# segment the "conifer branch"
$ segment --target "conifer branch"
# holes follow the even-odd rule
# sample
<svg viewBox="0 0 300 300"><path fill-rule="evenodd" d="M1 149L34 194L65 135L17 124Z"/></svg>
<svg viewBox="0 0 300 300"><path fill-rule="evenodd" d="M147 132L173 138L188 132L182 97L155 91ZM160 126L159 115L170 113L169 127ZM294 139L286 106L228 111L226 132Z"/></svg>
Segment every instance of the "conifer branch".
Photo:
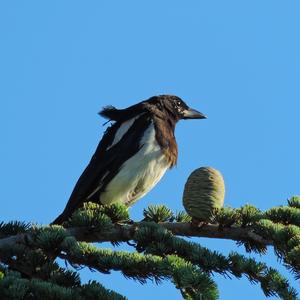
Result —
<svg viewBox="0 0 300 300"><path fill-rule="evenodd" d="M89 299L98 300L125 300L128 299L115 292L105 288L100 284L94 281L91 281L86 284L66 287L54 282L49 282L35 278L32 279L22 278L20 273L8 271L5 275L3 273L0 282L0 295L2 300L40 299L81 300Z"/></svg>
<svg viewBox="0 0 300 300"><path fill-rule="evenodd" d="M248 252L266 253L267 246L272 246L280 260L295 274L296 278L300 279L300 197L294 197L289 200L288 206L276 207L264 212L248 204L238 209L222 208L214 213L211 223L196 227L187 214L181 211L175 215L165 206L152 206L144 210L144 220L140 222L131 222L126 207L120 205L100 206L90 202L74 213L71 219L62 226L53 225L47 226L37 226L19 222L0 223L0 288L5 292L17 282L26 290L33 289L37 294L52 290L62 295L68 295L66 299L88 299L81 296L83 286L78 281L76 274L62 268L55 262L56 258L62 258L73 266L85 266L107 274L113 269L121 271L125 277L133 278L143 283L149 278L157 282L170 278L186 300L201 296L207 299L216 299L218 292L215 284L209 276L215 272L228 277L237 277L246 276L250 282L259 283L266 296L276 295L285 300L297 300L297 293L277 271L254 259L235 253L226 256L203 247L196 243L184 239L181 237L202 237L226 239L232 240L245 247ZM131 241L136 252L115 251L96 248L86 242L108 242L114 244ZM111 294L96 282L92 288L85 286L84 291L90 294L101 290L105 296ZM70 294L69 286L78 286L77 294ZM115 299L126 299L114 293ZM10 270L19 271L17 278ZM6 270L2 271L3 266Z"/></svg>
<svg viewBox="0 0 300 300"><path fill-rule="evenodd" d="M145 255L123 251L113 251L109 249L99 249L87 243L77 243L74 238L73 243L65 246L59 257L68 261L73 265L86 266L92 269L98 270L100 272L109 274L111 270L121 271L125 277L131 278L139 281L143 284L148 279L152 279L158 283L165 279L171 279L177 288L185 292L188 299L196 299L202 296L208 300L218 299L218 291L216 285L208 275L184 259L174 255L168 255L162 258L158 256L149 254Z"/></svg>
<svg viewBox="0 0 300 300"><path fill-rule="evenodd" d="M191 223L181 223L165 222L158 224L168 230L177 236L196 237L215 238L232 240L237 241L248 239L266 246L273 245L273 241L266 239L254 232L252 228L233 227L220 229L217 224L208 224L198 228L191 226ZM124 242L132 240L134 235L139 229L143 222L138 223L129 224L115 224L103 231L102 229L98 230L90 227L72 227L66 229L67 234L75 237L78 241L93 242ZM23 233L16 235L0 239L0 249L4 247L9 247L15 244L28 242L32 238L31 233Z"/></svg>

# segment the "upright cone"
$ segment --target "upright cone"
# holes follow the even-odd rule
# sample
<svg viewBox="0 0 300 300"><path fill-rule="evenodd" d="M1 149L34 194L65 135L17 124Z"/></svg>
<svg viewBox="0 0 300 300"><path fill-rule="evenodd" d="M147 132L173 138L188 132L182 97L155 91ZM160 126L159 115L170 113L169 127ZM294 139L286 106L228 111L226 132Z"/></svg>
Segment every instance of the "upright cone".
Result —
<svg viewBox="0 0 300 300"><path fill-rule="evenodd" d="M207 222L211 220L215 208L219 208L223 207L224 202L225 190L225 186L224 182L223 177L219 171L211 167L202 167L197 169L191 173L185 185L183 196L183 204L186 211L192 218L200 221Z"/></svg>

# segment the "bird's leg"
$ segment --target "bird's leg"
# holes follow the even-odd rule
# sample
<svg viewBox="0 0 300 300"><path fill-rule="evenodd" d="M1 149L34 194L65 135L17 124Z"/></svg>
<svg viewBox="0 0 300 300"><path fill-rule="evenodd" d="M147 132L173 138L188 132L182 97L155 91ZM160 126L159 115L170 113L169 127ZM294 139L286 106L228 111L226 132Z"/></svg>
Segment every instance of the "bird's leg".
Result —
<svg viewBox="0 0 300 300"><path fill-rule="evenodd" d="M134 221L130 219L131 220L129 220L122 222L118 222L114 223L114 226L120 229L121 235L124 239L123 241L127 243L130 246L135 247L138 245L134 242L132 242L130 241L134 235L138 227L138 224ZM128 228L130 228L129 232L128 229Z"/></svg>

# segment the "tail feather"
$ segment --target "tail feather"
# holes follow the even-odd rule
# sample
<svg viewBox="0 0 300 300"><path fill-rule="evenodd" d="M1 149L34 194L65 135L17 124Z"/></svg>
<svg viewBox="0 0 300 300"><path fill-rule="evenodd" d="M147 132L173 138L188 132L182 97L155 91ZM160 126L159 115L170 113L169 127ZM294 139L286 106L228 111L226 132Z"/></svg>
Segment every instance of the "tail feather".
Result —
<svg viewBox="0 0 300 300"><path fill-rule="evenodd" d="M67 221L69 217L68 214L67 214L64 212L60 214L51 224L52 225L61 225L66 221Z"/></svg>

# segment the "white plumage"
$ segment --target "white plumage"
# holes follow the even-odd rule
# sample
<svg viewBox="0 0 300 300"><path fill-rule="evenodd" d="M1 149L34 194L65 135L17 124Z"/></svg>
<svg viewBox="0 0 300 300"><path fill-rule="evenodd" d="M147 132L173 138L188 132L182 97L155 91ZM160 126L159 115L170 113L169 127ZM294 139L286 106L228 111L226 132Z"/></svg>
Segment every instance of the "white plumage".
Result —
<svg viewBox="0 0 300 300"><path fill-rule="evenodd" d="M140 143L141 148L136 154L129 159L121 166L120 170L110 183L108 184L103 193L101 193L101 203L106 204L110 204L114 202L121 202L125 204L132 204L151 190L161 178L170 166L155 138L155 130L153 122L152 122L144 133ZM134 119L131 119L122 125L116 135L114 142L120 137L123 136L133 123Z"/></svg>
<svg viewBox="0 0 300 300"><path fill-rule="evenodd" d="M108 149L110 148L120 141L122 138L131 127L136 119L141 115L139 113L139 115L124 122L122 124L119 129L118 129L116 133L113 141L111 145L108 147L106 148Z"/></svg>

